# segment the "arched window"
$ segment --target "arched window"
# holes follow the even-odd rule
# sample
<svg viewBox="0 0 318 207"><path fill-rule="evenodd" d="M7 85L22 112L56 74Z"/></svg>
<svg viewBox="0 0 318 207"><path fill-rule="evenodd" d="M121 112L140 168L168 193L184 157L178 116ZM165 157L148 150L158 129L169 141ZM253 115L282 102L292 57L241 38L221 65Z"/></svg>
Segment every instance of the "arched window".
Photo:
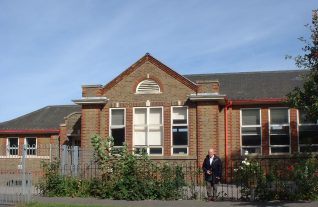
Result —
<svg viewBox="0 0 318 207"><path fill-rule="evenodd" d="M141 94L151 94L160 93L160 87L154 80L148 79L146 80L144 80L139 83L136 89L136 93Z"/></svg>

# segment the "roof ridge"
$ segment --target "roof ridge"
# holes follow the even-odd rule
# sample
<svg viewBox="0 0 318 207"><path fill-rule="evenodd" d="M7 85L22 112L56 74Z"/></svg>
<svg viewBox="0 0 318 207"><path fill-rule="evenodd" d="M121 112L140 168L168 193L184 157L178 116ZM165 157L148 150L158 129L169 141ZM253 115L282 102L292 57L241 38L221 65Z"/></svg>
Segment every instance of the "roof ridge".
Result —
<svg viewBox="0 0 318 207"><path fill-rule="evenodd" d="M303 69L292 69L290 70L278 70L262 71L250 71L234 72L229 72L221 73L223 72L217 73L219 72L213 73L209 73L193 74L183 74L183 76L198 76L215 75L223 75L240 74L251 74L268 73L286 73L295 72L306 71Z"/></svg>

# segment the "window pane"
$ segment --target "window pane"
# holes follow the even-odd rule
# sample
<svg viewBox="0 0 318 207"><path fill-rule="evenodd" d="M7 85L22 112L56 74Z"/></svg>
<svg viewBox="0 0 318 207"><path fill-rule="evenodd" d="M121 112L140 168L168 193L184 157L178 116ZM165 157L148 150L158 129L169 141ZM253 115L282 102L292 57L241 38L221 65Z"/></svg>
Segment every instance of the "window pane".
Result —
<svg viewBox="0 0 318 207"><path fill-rule="evenodd" d="M300 129L299 136L299 143L302 144L318 144L318 131L301 131Z"/></svg>
<svg viewBox="0 0 318 207"><path fill-rule="evenodd" d="M146 127L140 126L135 126L134 131L134 145L146 145Z"/></svg>
<svg viewBox="0 0 318 207"><path fill-rule="evenodd" d="M36 146L36 138L26 138L26 143L28 148L35 148Z"/></svg>
<svg viewBox="0 0 318 207"><path fill-rule="evenodd" d="M309 152L307 153L312 152L318 152L318 146L301 146L300 148L300 152Z"/></svg>
<svg viewBox="0 0 318 207"><path fill-rule="evenodd" d="M174 107L173 110L172 118L173 120L173 124L187 124L187 108L185 107Z"/></svg>
<svg viewBox="0 0 318 207"><path fill-rule="evenodd" d="M309 119L308 118L305 112L301 111L299 111L299 120L300 124L316 124L318 123L317 121L313 121Z"/></svg>
<svg viewBox="0 0 318 207"><path fill-rule="evenodd" d="M250 135L244 136L243 134L242 139L242 145L245 146L260 146L261 144L261 136L259 135Z"/></svg>
<svg viewBox="0 0 318 207"><path fill-rule="evenodd" d="M246 150L247 151L248 151L249 154L260 154L261 152L261 148L259 147L245 148L243 146L242 150L242 154L244 154Z"/></svg>
<svg viewBox="0 0 318 207"><path fill-rule="evenodd" d="M162 153L162 148L150 148L150 154L154 154L161 155Z"/></svg>
<svg viewBox="0 0 318 207"><path fill-rule="evenodd" d="M18 155L18 138L10 138L8 139L9 151L9 155Z"/></svg>
<svg viewBox="0 0 318 207"><path fill-rule="evenodd" d="M26 138L27 150L27 155L36 155L36 138Z"/></svg>
<svg viewBox="0 0 318 207"><path fill-rule="evenodd" d="M246 109L242 110L242 125L260 125L260 110L258 109Z"/></svg>
<svg viewBox="0 0 318 207"><path fill-rule="evenodd" d="M173 153L174 155L178 154L183 155L183 154L187 154L187 148L173 148Z"/></svg>
<svg viewBox="0 0 318 207"><path fill-rule="evenodd" d="M112 109L111 112L111 124L112 126L117 125L125 125L124 122L124 109Z"/></svg>
<svg viewBox="0 0 318 207"><path fill-rule="evenodd" d="M260 135L261 128L259 127L245 127L243 128L242 129L242 134L247 135Z"/></svg>
<svg viewBox="0 0 318 207"><path fill-rule="evenodd" d="M162 127L158 126L160 127L152 127L149 129L148 142L149 145L161 145L162 143L161 144L162 136Z"/></svg>
<svg viewBox="0 0 318 207"><path fill-rule="evenodd" d="M123 146L123 144L125 141L125 128L117 128L115 129L111 129L111 134L114 140L114 146Z"/></svg>
<svg viewBox="0 0 318 207"><path fill-rule="evenodd" d="M116 155L121 154L123 152L124 148L122 147L113 147L111 150L111 154Z"/></svg>
<svg viewBox="0 0 318 207"><path fill-rule="evenodd" d="M143 147L136 147L134 151L135 154L138 154L147 153L147 148Z"/></svg>
<svg viewBox="0 0 318 207"><path fill-rule="evenodd" d="M271 124L288 124L288 109L270 109L270 114Z"/></svg>
<svg viewBox="0 0 318 207"><path fill-rule="evenodd" d="M188 127L186 126L173 126L173 145L188 145Z"/></svg>
<svg viewBox="0 0 318 207"><path fill-rule="evenodd" d="M18 155L18 148L10 148L9 151L9 155Z"/></svg>
<svg viewBox="0 0 318 207"><path fill-rule="evenodd" d="M271 147L271 153L289 153L289 147Z"/></svg>
<svg viewBox="0 0 318 207"><path fill-rule="evenodd" d="M290 140L288 135L271 135L270 138L270 144L273 145L288 145L290 144Z"/></svg>
<svg viewBox="0 0 318 207"><path fill-rule="evenodd" d="M9 138L9 144L10 148L13 147L18 147L18 138Z"/></svg>
<svg viewBox="0 0 318 207"><path fill-rule="evenodd" d="M270 133L276 135L289 135L289 126L272 126L271 129Z"/></svg>
<svg viewBox="0 0 318 207"><path fill-rule="evenodd" d="M135 109L134 120L134 124L137 125L143 125L147 124L147 109L145 108L137 108Z"/></svg>
<svg viewBox="0 0 318 207"><path fill-rule="evenodd" d="M160 108L150 108L149 124L158 124L158 125L162 124L162 109Z"/></svg>

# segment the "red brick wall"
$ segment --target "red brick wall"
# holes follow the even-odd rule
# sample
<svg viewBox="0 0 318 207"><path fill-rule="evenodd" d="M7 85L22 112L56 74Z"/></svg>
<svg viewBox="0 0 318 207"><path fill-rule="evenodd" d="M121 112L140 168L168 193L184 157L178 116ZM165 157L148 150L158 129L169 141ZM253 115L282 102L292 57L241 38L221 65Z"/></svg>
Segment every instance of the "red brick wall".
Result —
<svg viewBox="0 0 318 207"><path fill-rule="evenodd" d="M208 102L198 102L197 105L197 129L198 149L197 153L198 159L198 165L201 166L201 164L207 154L207 153L210 148L214 148L217 154L218 154L219 149L218 142L218 122L219 108L217 104L218 103Z"/></svg>
<svg viewBox="0 0 318 207"><path fill-rule="evenodd" d="M294 153L298 152L298 141L297 124L297 110L295 109L290 109L290 123L291 131L290 129L291 141L291 153Z"/></svg>
<svg viewBox="0 0 318 207"><path fill-rule="evenodd" d="M171 120L171 107L169 106L165 106L164 109L164 116L163 114L164 120L163 124L164 130L164 140L163 138L164 144L163 142L164 150L164 156L170 156L171 154Z"/></svg>
<svg viewBox="0 0 318 207"><path fill-rule="evenodd" d="M229 155L228 158L230 159L240 156L241 151L240 146L241 139L240 136L240 108L238 107L233 107L228 109L228 145L229 149L228 151Z"/></svg>
<svg viewBox="0 0 318 207"><path fill-rule="evenodd" d="M190 104L188 108L189 128L189 156L197 156L197 111L196 104L192 103L194 104Z"/></svg>
<svg viewBox="0 0 318 207"><path fill-rule="evenodd" d="M67 128L65 124L61 124L63 125L60 125L60 144L63 145L67 144L68 140L67 135Z"/></svg>
<svg viewBox="0 0 318 207"><path fill-rule="evenodd" d="M126 141L129 149L132 150L133 146L133 139L132 141L133 133L133 125L130 123L133 123L133 109L132 107L128 107L127 109L126 107Z"/></svg>
<svg viewBox="0 0 318 207"><path fill-rule="evenodd" d="M85 150L90 150L92 149L91 144L91 139L93 135L101 133L100 129L101 113L101 109L99 105L83 105L82 107L81 132L81 145L84 151Z"/></svg>

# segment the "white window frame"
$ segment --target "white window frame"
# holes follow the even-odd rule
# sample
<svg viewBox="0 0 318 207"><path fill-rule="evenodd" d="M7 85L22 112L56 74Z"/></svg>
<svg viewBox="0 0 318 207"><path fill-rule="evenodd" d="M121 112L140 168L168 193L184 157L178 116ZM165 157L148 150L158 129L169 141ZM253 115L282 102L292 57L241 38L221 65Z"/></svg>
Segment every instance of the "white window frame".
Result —
<svg viewBox="0 0 318 207"><path fill-rule="evenodd" d="M111 131L111 129L117 129L115 128L119 129L124 128L125 134L125 138L124 136L125 142L126 144L126 108L110 108L109 111L109 136L112 136ZM124 125L115 125L115 127L113 127L112 122L112 110L124 110ZM123 146L112 146L115 148L121 148L125 146Z"/></svg>
<svg viewBox="0 0 318 207"><path fill-rule="evenodd" d="M133 107L133 141L132 139L133 147L133 151L135 154L135 150L141 148L146 148L146 151L149 156L163 156L164 150L164 107L160 106L155 106L151 107ZM162 145L160 146L155 146L151 145L150 147L148 140L149 130L149 119L150 109L154 109L155 108L160 108L162 112L162 122L160 126L162 129L162 134L161 141ZM134 145L135 124L134 122L135 110L137 109L146 109L147 111L147 120L146 118L147 123L148 124L144 125L146 129L146 145ZM161 148L161 154L150 154L150 149L155 149L157 148Z"/></svg>
<svg viewBox="0 0 318 207"><path fill-rule="evenodd" d="M309 123L305 124L307 123L302 124L300 121L300 114L298 109L297 112L297 128L298 144L298 152L300 152L301 154L300 147L304 147L303 146L305 147L309 145L304 144L300 144L300 126L317 126L318 124L318 120L316 124L312 123ZM314 144L311 146L318 146L318 144ZM317 152L313 152L311 153L318 154L318 150Z"/></svg>
<svg viewBox="0 0 318 207"><path fill-rule="evenodd" d="M25 145L27 145L27 141L25 141L29 138L34 138L36 139L36 143L35 147L32 147L26 146L27 149L26 154L27 157L37 157L38 153L38 138L36 137L25 137L24 141ZM32 150L34 149L35 151L35 155L28 154L28 150Z"/></svg>
<svg viewBox="0 0 318 207"><path fill-rule="evenodd" d="M253 153L253 155L262 155L262 143L263 139L262 132L262 115L261 108L241 108L240 113L240 141L241 151L241 155L244 155L245 151L244 153L243 148L255 148L259 147L260 149L260 153ZM243 136L242 128L250 128L254 127L259 127L260 129L260 134L261 144L258 146L243 146L243 140L242 142ZM249 125L243 126L242 118L242 110L259 110L259 117L260 121L259 125ZM257 134L251 134L254 135L259 135Z"/></svg>
<svg viewBox="0 0 318 207"><path fill-rule="evenodd" d="M272 155L284 155L291 154L291 135L290 118L290 108L286 107L272 107L268 108L268 136L269 150L269 154ZM270 139L271 133L271 126L282 126L280 127L288 126L289 128L289 134L288 132L289 138L289 145L271 145ZM287 109L288 111L288 124L271 124L271 117L270 115L271 109ZM289 152L287 153L272 153L271 150L272 147L289 147Z"/></svg>
<svg viewBox="0 0 318 207"><path fill-rule="evenodd" d="M188 106L171 106L171 137L171 155L174 156L188 156L189 154L189 122L189 111ZM178 145L174 146L173 143L173 127L176 126L187 126L188 131L187 140L187 145ZM186 112L187 122L186 124L173 124L173 108L186 108ZM187 153L185 154L174 154L173 151L174 148L185 148L187 149Z"/></svg>
<svg viewBox="0 0 318 207"><path fill-rule="evenodd" d="M11 157L19 157L19 150L20 142L19 137L7 137L6 142L6 156ZM10 139L13 138L18 139L18 144L17 149L16 149L18 154L16 155L10 155L10 153L11 147L10 149L9 139Z"/></svg>

